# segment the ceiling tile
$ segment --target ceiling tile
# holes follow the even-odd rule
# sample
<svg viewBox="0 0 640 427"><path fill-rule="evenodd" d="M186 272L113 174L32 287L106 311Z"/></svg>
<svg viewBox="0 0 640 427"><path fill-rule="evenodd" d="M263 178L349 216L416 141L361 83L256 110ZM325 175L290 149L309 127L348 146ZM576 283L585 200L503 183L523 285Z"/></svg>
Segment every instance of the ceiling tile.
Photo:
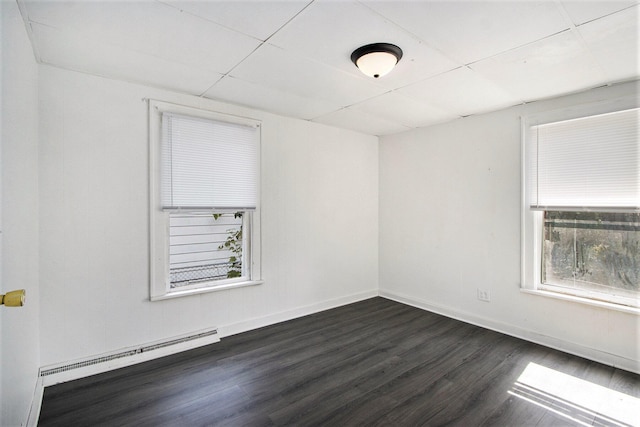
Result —
<svg viewBox="0 0 640 427"><path fill-rule="evenodd" d="M32 24L33 37L38 46L42 62L68 69L96 75L104 76L197 95L201 94L222 77L222 75L206 70L184 65L153 56L139 53L80 37L75 34L62 31L46 26L37 24Z"/></svg>
<svg viewBox="0 0 640 427"><path fill-rule="evenodd" d="M409 1L399 4L395 1L366 0L364 3L392 21L416 35L426 43L461 63L468 64L491 56L559 32L568 28L568 24L556 3L551 1Z"/></svg>
<svg viewBox="0 0 640 427"><path fill-rule="evenodd" d="M396 122L412 128L421 127L443 122L451 120L459 117L457 115L429 104L400 94L395 92L390 92L377 97L349 107L349 109L362 112L392 120Z"/></svg>
<svg viewBox="0 0 640 427"><path fill-rule="evenodd" d="M108 44L221 73L227 72L259 46L260 42L253 38L230 30L212 22L181 12L177 9L158 2L142 1L125 2L121 1L71 1L67 2L26 2L26 7L31 21L67 31L76 31L79 38L87 38Z"/></svg>
<svg viewBox="0 0 640 427"><path fill-rule="evenodd" d="M521 101L504 90L498 85L482 77L467 67L462 67L457 69L398 90L399 93L418 100L426 100L430 104L457 115L463 116L500 109L520 103Z"/></svg>
<svg viewBox="0 0 640 427"><path fill-rule="evenodd" d="M341 106L314 98L304 97L244 81L227 75L206 92L204 96L209 98L222 100L284 115L308 120L336 110Z"/></svg>
<svg viewBox="0 0 640 427"><path fill-rule="evenodd" d="M374 135L384 135L402 132L411 129L398 123L379 117L349 109L343 109L315 119L312 122L316 122L369 134Z"/></svg>
<svg viewBox="0 0 640 427"><path fill-rule="evenodd" d="M613 82L636 78L640 75L640 48L639 44L640 36L640 7L636 6L577 27L579 32L599 64L604 69L609 82Z"/></svg>
<svg viewBox="0 0 640 427"><path fill-rule="evenodd" d="M270 39L269 43L283 48L343 70L363 79L371 79L361 74L350 59L351 53L357 48L364 45L379 42L393 43L403 49L403 57L393 72L375 82L389 89L399 87L456 68L460 65L384 18L367 7L355 1L337 1L317 0ZM331 28L328 32L328 22Z"/></svg>
<svg viewBox="0 0 640 427"><path fill-rule="evenodd" d="M563 0L562 5L576 26L613 13L629 7L638 4L638 0Z"/></svg>
<svg viewBox="0 0 640 427"><path fill-rule="evenodd" d="M347 106L378 95L387 90L367 80L361 79L353 75L291 53L265 43L248 58L232 71L231 76L257 84L261 84L274 89L304 97L314 98L327 101L342 106Z"/></svg>
<svg viewBox="0 0 640 427"><path fill-rule="evenodd" d="M310 0L295 0L243 1L219 0L215 1L171 0L159 0L184 11L206 19L263 41L266 40L280 28L309 4Z"/></svg>
<svg viewBox="0 0 640 427"><path fill-rule="evenodd" d="M509 92L526 101L536 100L582 90L597 86L606 80L604 73L574 31L567 31L562 33L474 64L470 67L484 77L496 83Z"/></svg>

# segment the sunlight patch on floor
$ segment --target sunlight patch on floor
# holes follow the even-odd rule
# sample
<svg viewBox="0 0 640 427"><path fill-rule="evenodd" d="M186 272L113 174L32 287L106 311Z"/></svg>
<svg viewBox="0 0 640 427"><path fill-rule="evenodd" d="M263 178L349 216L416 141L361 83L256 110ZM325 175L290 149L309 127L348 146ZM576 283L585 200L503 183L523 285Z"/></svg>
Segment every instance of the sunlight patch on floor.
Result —
<svg viewBox="0 0 640 427"><path fill-rule="evenodd" d="M509 393L521 399L544 408L556 414L585 426L597 425L620 426L640 426L640 399L634 397L531 362L527 366L514 385Z"/></svg>

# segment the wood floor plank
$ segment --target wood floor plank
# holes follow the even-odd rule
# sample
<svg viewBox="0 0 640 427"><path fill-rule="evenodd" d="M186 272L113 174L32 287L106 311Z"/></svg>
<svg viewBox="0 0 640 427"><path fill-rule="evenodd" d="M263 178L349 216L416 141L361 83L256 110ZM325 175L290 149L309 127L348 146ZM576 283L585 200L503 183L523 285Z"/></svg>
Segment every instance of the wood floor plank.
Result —
<svg viewBox="0 0 640 427"><path fill-rule="evenodd" d="M222 339L219 343L87 378L46 388L39 423L43 426L277 426L285 425L322 426L380 425L389 426L444 425L474 426L539 425L581 425L572 416L587 424L606 425L611 419L581 410L572 410L559 399L550 406L542 400L543 393L519 383L519 379L531 364L615 390L636 398L640 397L640 376L604 365L378 297Z"/></svg>

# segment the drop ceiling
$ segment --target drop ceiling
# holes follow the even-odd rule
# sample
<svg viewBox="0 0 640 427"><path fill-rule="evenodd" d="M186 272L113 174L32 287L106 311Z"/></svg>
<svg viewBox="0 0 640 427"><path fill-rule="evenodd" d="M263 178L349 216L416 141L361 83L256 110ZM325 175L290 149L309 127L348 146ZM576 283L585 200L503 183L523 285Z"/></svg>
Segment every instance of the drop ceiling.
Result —
<svg viewBox="0 0 640 427"><path fill-rule="evenodd" d="M281 0L224 1L152 0L130 1L44 1L18 0L38 62L62 68L167 89L376 135L390 134L520 104L639 78L638 42L640 35L639 1L555 0L533 1L423 1ZM373 42L390 42L403 48L404 56L392 73L377 80L362 75L349 59L353 49Z"/></svg>

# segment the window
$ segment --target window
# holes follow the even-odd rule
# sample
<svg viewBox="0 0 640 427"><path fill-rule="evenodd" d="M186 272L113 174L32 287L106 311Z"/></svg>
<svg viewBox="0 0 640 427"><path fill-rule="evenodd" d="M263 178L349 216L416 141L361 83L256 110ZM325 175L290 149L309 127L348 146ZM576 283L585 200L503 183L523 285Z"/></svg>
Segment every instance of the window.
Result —
<svg viewBox="0 0 640 427"><path fill-rule="evenodd" d="M550 113L523 119L523 246L522 250L523 288L566 296L591 303L602 302L610 306L639 308L640 298L640 111L631 99L621 99L609 103Z"/></svg>
<svg viewBox="0 0 640 427"><path fill-rule="evenodd" d="M260 125L257 121L156 101L150 101L150 205L151 277L150 294L152 300L260 283L260 246L259 173Z"/></svg>
<svg viewBox="0 0 640 427"><path fill-rule="evenodd" d="M181 212L169 213L169 270L170 276L169 285L171 289L180 289L206 282L240 278L244 281L248 281L249 277L247 253L248 242L243 232L248 228L245 223L250 213L244 211L232 212L195 212L185 213Z"/></svg>
<svg viewBox="0 0 640 427"><path fill-rule="evenodd" d="M561 292L633 306L637 304L640 279L640 213L584 212L562 211L544 211L544 235L542 249L542 266L541 288Z"/></svg>

